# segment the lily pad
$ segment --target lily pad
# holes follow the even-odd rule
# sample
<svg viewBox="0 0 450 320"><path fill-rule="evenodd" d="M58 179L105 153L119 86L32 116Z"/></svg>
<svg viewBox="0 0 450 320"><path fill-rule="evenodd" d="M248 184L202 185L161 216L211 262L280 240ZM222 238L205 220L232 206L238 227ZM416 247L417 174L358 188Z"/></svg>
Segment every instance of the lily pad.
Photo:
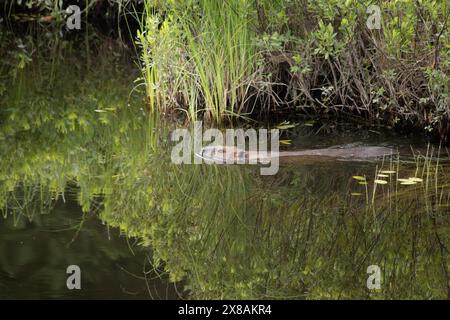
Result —
<svg viewBox="0 0 450 320"><path fill-rule="evenodd" d="M417 182L409 180L401 182L401 185L412 185L417 184Z"/></svg>

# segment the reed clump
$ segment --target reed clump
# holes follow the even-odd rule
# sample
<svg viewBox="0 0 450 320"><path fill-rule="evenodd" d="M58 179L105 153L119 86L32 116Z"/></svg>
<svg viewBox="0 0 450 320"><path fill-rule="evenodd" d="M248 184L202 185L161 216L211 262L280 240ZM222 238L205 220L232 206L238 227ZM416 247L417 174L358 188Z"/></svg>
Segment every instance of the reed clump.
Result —
<svg viewBox="0 0 450 320"><path fill-rule="evenodd" d="M144 13L140 20L139 43L142 49L142 66L150 108L166 112L183 112L189 121L202 117L217 122L229 121L236 117L254 117L268 116L280 111L289 116L301 113L316 116L360 117L371 122L404 129L420 129L445 138L449 135L450 101L450 79L449 10L447 1L419 1L295 0L291 1L241 0L218 1L208 0L184 1L149 1L145 2ZM373 17L368 9L372 4L380 7L380 29L370 29L367 24Z"/></svg>

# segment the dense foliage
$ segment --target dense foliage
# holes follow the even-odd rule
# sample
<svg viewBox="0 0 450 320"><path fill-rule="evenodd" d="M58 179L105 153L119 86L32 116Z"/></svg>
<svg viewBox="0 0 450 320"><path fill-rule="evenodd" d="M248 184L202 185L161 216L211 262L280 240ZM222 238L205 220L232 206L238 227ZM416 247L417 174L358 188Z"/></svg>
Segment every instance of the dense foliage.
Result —
<svg viewBox="0 0 450 320"><path fill-rule="evenodd" d="M449 130L450 106L450 56L449 1L394 1L318 0L240 1L191 0L187 1L159 1L156 9L148 2L139 37L143 51L142 57L150 104L163 109L182 108L192 119L202 114L218 122L231 117L251 114L255 116L283 110L286 117L299 113L349 118L358 115L371 121L410 129L416 127L447 137ZM366 25L371 16L366 10L373 4L379 5L381 15L380 30L370 30Z"/></svg>

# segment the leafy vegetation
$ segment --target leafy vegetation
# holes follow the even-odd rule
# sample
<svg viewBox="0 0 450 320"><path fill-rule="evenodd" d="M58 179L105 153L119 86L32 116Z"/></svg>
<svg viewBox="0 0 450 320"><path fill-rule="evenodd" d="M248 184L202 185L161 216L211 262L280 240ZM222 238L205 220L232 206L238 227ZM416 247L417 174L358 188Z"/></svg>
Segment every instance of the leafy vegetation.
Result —
<svg viewBox="0 0 450 320"><path fill-rule="evenodd" d="M421 128L444 137L448 136L450 111L450 81L449 12L448 1L331 1L319 0L247 1L235 0L220 2L212 0L192 0L188 1L147 1L138 38L142 49L142 59L149 103L152 109L185 111L189 119L195 119L200 115L217 122L236 117L267 115L283 109L288 115L303 113L314 115L343 116L356 115L374 122L405 128ZM370 17L366 9L375 3L381 7L381 30L369 30L365 23Z"/></svg>

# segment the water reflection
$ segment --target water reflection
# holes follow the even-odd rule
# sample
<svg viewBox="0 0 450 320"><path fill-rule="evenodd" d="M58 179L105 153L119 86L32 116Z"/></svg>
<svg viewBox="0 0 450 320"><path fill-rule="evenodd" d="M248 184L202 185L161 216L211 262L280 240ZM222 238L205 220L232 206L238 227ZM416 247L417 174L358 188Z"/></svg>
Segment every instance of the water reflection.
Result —
<svg viewBox="0 0 450 320"><path fill-rule="evenodd" d="M159 174L146 174L128 191L116 189L111 196L102 218L132 234L141 235L158 254L157 258L167 262L167 268L173 281L188 277L190 292L197 298L420 298L446 297L448 293L447 262L446 248L448 244L448 202L437 202L433 193L427 194L420 188L412 190L395 190L396 186L379 187L372 204L366 205L365 198L355 198L349 195L353 182L350 175L331 172L337 168L310 167L307 174L295 167L285 168L275 177L261 178L250 170L234 167L172 167L158 170L153 163L148 165ZM378 292L371 292L366 288L367 266L376 264L382 268L384 289ZM129 214L119 214L126 209ZM448 190L442 194L448 196Z"/></svg>
<svg viewBox="0 0 450 320"><path fill-rule="evenodd" d="M8 107L1 110L0 144L0 211L6 219L0 221L0 285L2 298L54 297L71 296L65 289L65 267L77 261L85 267L86 285L83 297L136 297L171 298L179 296L173 287L166 292L165 271L172 282L183 281L182 295L196 298L449 298L448 258L449 236L450 173L448 165L435 159L405 162L396 160L374 163L333 162L284 165L276 176L259 176L259 168L246 166L173 165L170 160L171 147L168 141L171 124L150 116L143 110L139 94L129 96L131 80L123 76L124 67L101 56L102 63L75 72L63 63L53 70L52 77L60 80L43 88L45 70L21 70L12 85L16 88L1 98ZM366 287L367 268L376 264L382 269L382 288L373 292ZM390 170L395 173L385 185L374 185L378 170ZM424 180L420 183L406 186L398 183L397 177L419 177ZM122 235L138 240L140 246L130 249L117 235L118 229ZM62 201L68 201L67 186L72 188L77 204L61 205ZM360 184L352 176L367 176L366 184ZM150 272L142 280L144 262ZM100 225L95 217L99 217L108 227ZM154 280L150 294L146 286ZM442 151L441 160L448 158L448 154ZM339 143L352 142L353 137Z"/></svg>
<svg viewBox="0 0 450 320"><path fill-rule="evenodd" d="M32 220L22 217L9 217L0 223L0 299L49 299L62 298L87 299L91 298L104 299L147 299L151 297L163 299L179 297L174 285L169 283L167 277L158 278L158 272L152 272L148 261L150 253L138 246L133 239L126 240L117 230L106 227L95 215L84 215L75 201L60 201L44 214L35 214ZM66 267L76 264L81 267L81 290L68 290L66 286ZM144 267L148 273L143 272Z"/></svg>

